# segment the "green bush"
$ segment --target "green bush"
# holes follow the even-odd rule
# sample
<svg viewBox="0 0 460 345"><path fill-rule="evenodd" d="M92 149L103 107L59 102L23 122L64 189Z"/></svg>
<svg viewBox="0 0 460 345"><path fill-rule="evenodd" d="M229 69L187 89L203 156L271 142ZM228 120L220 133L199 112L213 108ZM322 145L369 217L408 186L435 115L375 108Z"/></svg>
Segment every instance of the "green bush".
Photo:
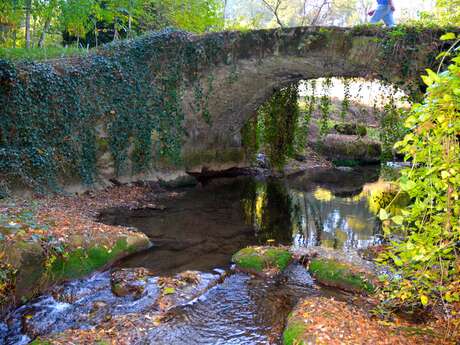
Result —
<svg viewBox="0 0 460 345"><path fill-rule="evenodd" d="M460 57L456 57L445 72L438 74L430 70L423 79L429 87L422 104L414 105L404 126L412 131L401 141L396 144L396 149L405 154L406 160L412 161L413 167L402 170L399 185L402 192L407 193L412 201L400 214L393 214L388 208L380 211L380 217L384 222L386 234L401 233L405 235L403 240L393 242L390 250L379 258L381 262L391 265L395 278L386 282L382 297L391 307L416 308L425 307L436 304L442 300L445 305L460 301L460 260L458 248L460 241L460 148L459 144L460 124Z"/></svg>

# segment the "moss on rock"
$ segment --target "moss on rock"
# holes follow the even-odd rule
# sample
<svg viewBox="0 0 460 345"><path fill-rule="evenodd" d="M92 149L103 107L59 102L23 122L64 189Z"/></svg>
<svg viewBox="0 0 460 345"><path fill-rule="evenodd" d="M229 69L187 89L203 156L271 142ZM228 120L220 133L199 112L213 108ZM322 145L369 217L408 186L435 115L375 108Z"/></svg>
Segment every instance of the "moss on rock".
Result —
<svg viewBox="0 0 460 345"><path fill-rule="evenodd" d="M342 135L357 135L361 137L363 137L367 135L367 131L366 127L360 124L352 123L338 123L334 125L334 130L335 128L336 132Z"/></svg>
<svg viewBox="0 0 460 345"><path fill-rule="evenodd" d="M243 249L242 249L232 256L232 260L238 267L244 270L261 273L265 270L275 269L281 271L285 269L292 260L292 254L286 249L278 247L248 247Z"/></svg>
<svg viewBox="0 0 460 345"><path fill-rule="evenodd" d="M301 321L291 317L288 321L288 323L283 333L283 345L305 345L310 344L306 338L307 330L307 325Z"/></svg>
<svg viewBox="0 0 460 345"><path fill-rule="evenodd" d="M80 278L106 266L123 257L137 251L147 248L151 244L145 234L120 235L114 242L102 236L94 239L90 242L80 241L73 243L67 242L64 254L58 254L52 250L45 251L40 244L23 241L18 241L11 244L6 257L0 266L0 316L7 312L17 302L32 298L52 285L66 280Z"/></svg>
<svg viewBox="0 0 460 345"><path fill-rule="evenodd" d="M370 163L376 163L380 161L382 150L379 142L366 138L362 138L355 135L346 135L329 134L325 138L321 145L318 146L318 152L323 155L328 159L334 161L352 160L367 164Z"/></svg>
<svg viewBox="0 0 460 345"><path fill-rule="evenodd" d="M118 239L112 247L108 246L98 245L86 248L79 248L64 255L58 258L52 262L47 272L49 277L53 280L62 281L60 280L75 279L81 277L101 268L110 263L141 248L146 247L147 243L143 246L142 243L134 244L130 243L130 239L126 237Z"/></svg>
<svg viewBox="0 0 460 345"><path fill-rule="evenodd" d="M409 205L411 201L409 195L405 192L400 191L397 185L393 183L389 183L380 188L376 189L371 192L371 195L368 201L370 209L374 214L378 214L381 209L387 209L391 214L395 215L400 214L402 209Z"/></svg>
<svg viewBox="0 0 460 345"><path fill-rule="evenodd" d="M369 273L365 273L350 264L343 263L332 259L315 258L310 261L309 271L320 284L341 289L346 291L358 293L372 293L375 291L375 287L372 282L373 278Z"/></svg>

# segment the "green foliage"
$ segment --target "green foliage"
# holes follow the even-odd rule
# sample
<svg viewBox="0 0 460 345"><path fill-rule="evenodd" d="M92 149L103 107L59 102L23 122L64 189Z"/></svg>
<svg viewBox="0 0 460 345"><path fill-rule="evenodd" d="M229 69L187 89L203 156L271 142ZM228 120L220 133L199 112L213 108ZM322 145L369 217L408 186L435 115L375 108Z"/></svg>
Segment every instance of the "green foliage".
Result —
<svg viewBox="0 0 460 345"><path fill-rule="evenodd" d="M460 14L458 10L460 7L460 0L436 0L436 8L435 15L436 21L442 25L451 25L460 26Z"/></svg>
<svg viewBox="0 0 460 345"><path fill-rule="evenodd" d="M456 57L446 71L440 74L429 71L424 80L429 86L425 99L422 104L414 105L405 125L412 131L396 144L396 148L406 155L406 160L410 160L414 166L402 170L399 182L400 189L409 195L412 201L408 207L401 211L401 215L395 215L387 209L382 211L380 215L384 222L387 234L398 233L406 234L403 240L393 242L390 250L379 259L384 262L391 265L395 275L393 279L386 283L384 298L393 307L408 307L412 308L437 304L441 300L448 304L460 301L460 271L458 249L460 241L460 147L459 143L460 123L460 57Z"/></svg>
<svg viewBox="0 0 460 345"><path fill-rule="evenodd" d="M0 59L11 60L18 60L39 61L52 59L69 57L76 56L87 55L88 51L83 49L79 49L71 47L49 47L47 48L32 48L28 49L22 48L0 48Z"/></svg>
<svg viewBox="0 0 460 345"><path fill-rule="evenodd" d="M394 95L396 91L394 88L389 88L392 90L389 99L379 117L380 123L379 139L382 145L382 156L381 158L383 162L393 160L395 159L395 153L393 149L396 142L402 139L407 131L404 126L404 119L406 116L406 111L397 106Z"/></svg>
<svg viewBox="0 0 460 345"><path fill-rule="evenodd" d="M382 61L387 62L382 65L380 79L391 84L395 83L388 76L397 72L402 76L401 80L397 82L396 87L402 87L407 94L408 98L411 102L420 102L423 96L423 86L418 75L417 69L412 68L416 62L419 66L434 66L436 63L436 58L438 53L443 50L444 44L439 41L439 36L446 33L447 28L436 25L428 25L421 21L411 23L407 25L399 25L391 30L384 36L378 39L378 41L382 48L381 55ZM399 61L395 65L394 61ZM423 59L419 58L424 55Z"/></svg>
<svg viewBox="0 0 460 345"><path fill-rule="evenodd" d="M218 0L190 0L186 1L172 0L161 1L157 0L30 0L30 14L32 18L31 35L31 46L41 46L46 45L46 38L52 35L53 39L47 43L58 44L62 42L61 35L66 44L73 43L93 46L126 37L131 38L138 34L151 30L159 30L171 27L197 33L222 30L224 26L223 9L223 3ZM13 1L1 1L0 6L0 45L7 47L17 47L25 44L25 38L21 29L26 17L27 0L15 0Z"/></svg>
<svg viewBox="0 0 460 345"><path fill-rule="evenodd" d="M175 27L184 30L197 33L211 31L217 31L222 30L224 26L223 13L223 2L216 0L189 0L185 2L180 0L162 0L161 3L168 8L168 15L174 26Z"/></svg>
<svg viewBox="0 0 460 345"><path fill-rule="evenodd" d="M259 124L258 117L257 115L250 119L249 119L242 129L242 145L246 152L246 157L251 160L255 159L255 155L257 154L260 147L260 129Z"/></svg>
<svg viewBox="0 0 460 345"><path fill-rule="evenodd" d="M299 116L298 97L298 84L293 84L283 89L276 91L272 97L263 105L259 109L258 115L262 122L261 128L263 128L261 145L263 145L272 165L277 169L281 170L286 162L286 158L294 154L294 139L298 123Z"/></svg>
<svg viewBox="0 0 460 345"><path fill-rule="evenodd" d="M346 78L343 79L344 87L344 96L342 101L342 105L340 115L342 122L345 122L345 119L348 114L350 106L350 96L351 98L350 89L350 80Z"/></svg>
<svg viewBox="0 0 460 345"><path fill-rule="evenodd" d="M199 43L189 41L186 33L168 31L160 33L153 33L132 41L118 42L101 49L98 55L90 55L81 62L54 68L48 64L24 63L18 66L0 59L0 104L6 105L0 109L0 175L5 181L16 182L39 189L57 189L59 177L77 177L87 184L93 184L97 175L96 164L98 155L102 153L96 130L105 133L107 143L115 163L116 172L120 175L126 172L128 157L133 160L133 172L143 172L152 167L154 161L180 166L183 131L182 123L184 115L180 104L184 75L192 82L196 79L196 71L223 58L223 39L216 37L205 38ZM132 144L134 148L131 158L127 155Z"/></svg>
<svg viewBox="0 0 460 345"><path fill-rule="evenodd" d="M311 120L313 116L315 110L317 98L316 95L316 80L310 80L305 83L306 92L305 101L305 109L301 112L296 129L294 141L294 149L296 153L302 153L305 149L307 143L310 127Z"/></svg>
<svg viewBox="0 0 460 345"><path fill-rule="evenodd" d="M322 82L322 94L320 98L319 108L320 112L319 126L320 128L320 138L324 138L324 136L328 134L330 130L329 122L330 118L331 107L332 105L330 97L330 90L332 86L332 82L331 78L325 78Z"/></svg>

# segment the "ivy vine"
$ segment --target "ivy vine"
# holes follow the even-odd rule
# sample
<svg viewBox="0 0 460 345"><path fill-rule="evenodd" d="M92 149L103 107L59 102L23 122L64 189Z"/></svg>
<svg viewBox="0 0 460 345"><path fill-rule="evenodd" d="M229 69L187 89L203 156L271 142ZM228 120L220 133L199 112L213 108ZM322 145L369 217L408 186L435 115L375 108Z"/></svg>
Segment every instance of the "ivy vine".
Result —
<svg viewBox="0 0 460 345"><path fill-rule="evenodd" d="M196 84L200 72L221 61L227 56L224 45L224 38L218 35L203 38L200 42L192 42L186 33L170 30L154 33L134 40L116 42L100 49L96 54L70 64L24 62L16 65L0 59L0 176L11 183L19 183L42 191L59 189L59 180L64 177L77 178L89 186L97 180L97 160L104 150L108 148L113 159L117 176L128 173L128 160L132 160L132 173L140 173L152 168L155 161L176 165L181 165L181 153L184 134L181 100L185 81ZM200 95L201 111L206 122L211 123L207 98L212 91L212 76L207 79L206 91Z"/></svg>

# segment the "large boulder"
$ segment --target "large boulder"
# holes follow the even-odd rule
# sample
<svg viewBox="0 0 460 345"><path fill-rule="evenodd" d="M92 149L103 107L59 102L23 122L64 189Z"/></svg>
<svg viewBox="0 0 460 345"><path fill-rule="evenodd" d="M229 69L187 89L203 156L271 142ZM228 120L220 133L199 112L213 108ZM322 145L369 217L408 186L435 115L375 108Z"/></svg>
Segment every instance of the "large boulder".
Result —
<svg viewBox="0 0 460 345"><path fill-rule="evenodd" d="M357 135L361 137L363 137L367 135L367 130L365 126L363 125L358 124L354 123L339 123L334 125L334 128L337 133L343 135Z"/></svg>
<svg viewBox="0 0 460 345"><path fill-rule="evenodd" d="M328 134L321 143L312 142L309 144L318 149L317 152L324 156L329 160L338 162L349 161L355 161L359 163L368 164L380 162L380 159L382 151L381 144L378 142L367 138L363 138L355 135L348 135Z"/></svg>

